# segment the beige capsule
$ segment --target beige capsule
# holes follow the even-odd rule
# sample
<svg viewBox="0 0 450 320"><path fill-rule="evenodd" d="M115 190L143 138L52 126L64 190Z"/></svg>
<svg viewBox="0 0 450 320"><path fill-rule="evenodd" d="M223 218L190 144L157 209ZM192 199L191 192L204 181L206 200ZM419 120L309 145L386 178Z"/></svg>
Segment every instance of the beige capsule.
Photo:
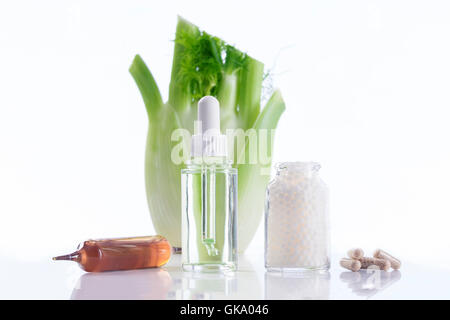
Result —
<svg viewBox="0 0 450 320"><path fill-rule="evenodd" d="M359 271L361 267L361 262L357 260L347 258L343 258L340 260L340 264L342 267L352 271L355 272Z"/></svg>
<svg viewBox="0 0 450 320"><path fill-rule="evenodd" d="M376 249L373 255L376 258L380 259L384 259L390 261L391 265L392 268L396 270L400 269L401 265L401 261L388 253L380 249Z"/></svg>
<svg viewBox="0 0 450 320"><path fill-rule="evenodd" d="M391 264L389 260L382 259L370 257L363 257L359 259L359 260L361 264L361 269L366 269L372 266L373 265L377 266L382 270L387 271L391 268Z"/></svg>
<svg viewBox="0 0 450 320"><path fill-rule="evenodd" d="M364 251L360 248L352 248L354 249L350 249L347 253L349 257L349 258L353 259L357 259L355 260L362 258L364 255Z"/></svg>

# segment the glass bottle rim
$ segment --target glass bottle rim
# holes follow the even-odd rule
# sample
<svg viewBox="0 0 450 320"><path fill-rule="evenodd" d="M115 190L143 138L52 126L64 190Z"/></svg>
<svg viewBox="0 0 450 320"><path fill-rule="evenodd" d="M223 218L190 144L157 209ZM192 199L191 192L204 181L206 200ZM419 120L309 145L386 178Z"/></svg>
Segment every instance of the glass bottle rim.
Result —
<svg viewBox="0 0 450 320"><path fill-rule="evenodd" d="M317 172L320 170L321 166L318 162L310 161L304 161L306 162L298 161L295 161L291 162L280 162L275 165L277 172L285 171L290 171L305 172L310 171Z"/></svg>

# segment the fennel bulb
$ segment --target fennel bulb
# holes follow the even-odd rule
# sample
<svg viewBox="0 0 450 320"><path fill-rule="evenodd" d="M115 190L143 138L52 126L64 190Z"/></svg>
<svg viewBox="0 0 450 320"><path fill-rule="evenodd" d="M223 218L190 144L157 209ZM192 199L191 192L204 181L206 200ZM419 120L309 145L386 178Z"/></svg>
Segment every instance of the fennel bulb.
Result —
<svg viewBox="0 0 450 320"><path fill-rule="evenodd" d="M275 129L279 119L285 108L284 102L279 91L275 90L261 112L261 93L265 65L220 39L210 35L179 16L176 32L173 61L168 101L164 103L155 80L141 57L137 54L129 69L140 91L148 113L149 125L146 149L145 171L147 199L153 224L157 233L165 236L174 247L181 247L181 183L180 173L183 165L172 162L171 153L179 142L171 140L172 131L183 127L193 133L193 125L197 115L197 103L200 98L207 95L215 96L219 100L221 107L221 127L223 131L227 129ZM269 144L266 156L269 160L265 164L234 161L234 166L238 168L238 232L239 250L244 251L253 237L261 219L264 205L265 189L270 178L269 174L262 174L262 169L270 166L272 145ZM237 145L233 160L250 158L259 151L251 147L247 137L244 143Z"/></svg>

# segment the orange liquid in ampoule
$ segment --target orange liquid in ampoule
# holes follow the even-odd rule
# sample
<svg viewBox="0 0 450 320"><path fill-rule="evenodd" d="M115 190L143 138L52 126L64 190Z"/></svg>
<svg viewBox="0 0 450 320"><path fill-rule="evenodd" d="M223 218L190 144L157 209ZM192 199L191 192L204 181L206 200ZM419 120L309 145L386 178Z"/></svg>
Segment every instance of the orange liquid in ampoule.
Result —
<svg viewBox="0 0 450 320"><path fill-rule="evenodd" d="M53 260L68 260L78 262L81 268L88 272L95 272L138 269L144 268L159 267L165 264L169 261L171 255L172 249L168 241L163 236L147 236L145 237L122 238L110 239L88 240L80 244L77 251L68 255L55 257Z"/></svg>

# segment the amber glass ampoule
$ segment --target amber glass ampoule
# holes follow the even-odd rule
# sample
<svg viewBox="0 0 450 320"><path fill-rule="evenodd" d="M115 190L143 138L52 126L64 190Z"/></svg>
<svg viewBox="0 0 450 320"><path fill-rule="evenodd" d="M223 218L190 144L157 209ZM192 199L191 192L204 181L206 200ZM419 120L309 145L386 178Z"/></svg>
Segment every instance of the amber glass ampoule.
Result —
<svg viewBox="0 0 450 320"><path fill-rule="evenodd" d="M170 258L172 249L168 241L163 236L146 236L144 237L122 238L109 239L89 240L85 241L78 246L78 250L68 255L54 257L53 260L68 260L78 262L81 268L88 272L95 272L138 269L144 268L159 267L167 263Z"/></svg>

